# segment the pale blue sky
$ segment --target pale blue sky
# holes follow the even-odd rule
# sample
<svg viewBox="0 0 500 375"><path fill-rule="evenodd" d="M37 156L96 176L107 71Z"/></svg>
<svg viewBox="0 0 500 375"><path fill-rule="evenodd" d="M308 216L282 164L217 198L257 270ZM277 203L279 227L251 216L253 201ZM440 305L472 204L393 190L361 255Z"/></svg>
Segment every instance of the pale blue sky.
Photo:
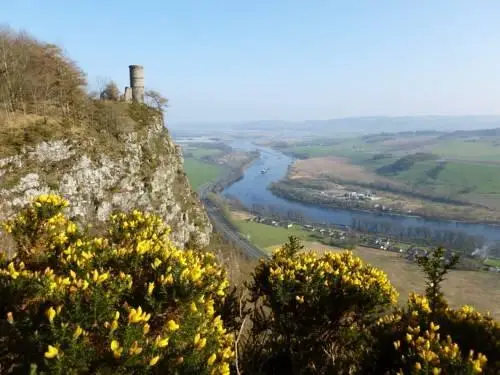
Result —
<svg viewBox="0 0 500 375"><path fill-rule="evenodd" d="M110 77L124 87L128 82L128 64L145 65L146 86L159 90L169 98L171 106L167 118L172 122L327 119L348 116L384 115L473 114L500 114L500 1L462 0L325 1L313 0L180 0L176 1L148 0L66 1L58 0L1 0L0 21L17 29L23 28L41 39L61 44L88 74L90 83L95 85L98 77Z"/></svg>

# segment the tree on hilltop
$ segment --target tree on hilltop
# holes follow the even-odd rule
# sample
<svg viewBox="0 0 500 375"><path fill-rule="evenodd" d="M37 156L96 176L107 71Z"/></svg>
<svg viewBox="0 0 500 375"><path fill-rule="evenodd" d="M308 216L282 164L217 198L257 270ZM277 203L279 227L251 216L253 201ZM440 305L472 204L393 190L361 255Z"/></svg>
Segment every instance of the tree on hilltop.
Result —
<svg viewBox="0 0 500 375"><path fill-rule="evenodd" d="M61 48L53 44L41 42L25 32L16 32L9 28L1 28L0 36L0 104L4 112L10 112L19 111L44 115L56 111L66 115L70 113L71 109L80 104L87 98L85 90L86 78L81 69L70 59L66 55Z"/></svg>
<svg viewBox="0 0 500 375"><path fill-rule="evenodd" d="M110 80L105 86L100 95L100 98L103 100L118 101L120 98L121 93L117 85L114 81Z"/></svg>

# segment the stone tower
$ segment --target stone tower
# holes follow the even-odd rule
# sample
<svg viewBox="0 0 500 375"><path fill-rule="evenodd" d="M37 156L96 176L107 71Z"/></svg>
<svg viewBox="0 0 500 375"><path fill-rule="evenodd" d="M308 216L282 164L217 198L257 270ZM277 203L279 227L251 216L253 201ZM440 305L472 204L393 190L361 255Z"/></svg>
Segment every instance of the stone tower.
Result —
<svg viewBox="0 0 500 375"><path fill-rule="evenodd" d="M144 70L143 66L139 65L129 65L130 79L130 86L131 94L126 92L125 95L126 99L131 96L131 99L136 102L143 103L144 101Z"/></svg>

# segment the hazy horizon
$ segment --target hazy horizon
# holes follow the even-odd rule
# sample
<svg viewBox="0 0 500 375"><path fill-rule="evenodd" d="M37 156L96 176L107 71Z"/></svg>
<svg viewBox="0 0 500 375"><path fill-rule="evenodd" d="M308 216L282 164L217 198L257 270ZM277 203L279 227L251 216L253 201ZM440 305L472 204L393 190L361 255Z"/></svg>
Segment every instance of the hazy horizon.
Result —
<svg viewBox="0 0 500 375"><path fill-rule="evenodd" d="M20 0L3 4L1 21L16 29L24 29L41 40L60 44L88 75L90 85L96 85L99 77L112 78L122 88L128 84L128 64L144 64L146 86L160 91L169 98L168 120L173 124L220 122L282 121L374 116L500 115L500 49L499 2L455 0L409 2L381 1L377 2L321 1L306 3L296 0L256 1L247 3L218 0L199 2L188 0L181 2L153 0L141 3L124 0L119 3L90 1L68 4L58 0Z"/></svg>

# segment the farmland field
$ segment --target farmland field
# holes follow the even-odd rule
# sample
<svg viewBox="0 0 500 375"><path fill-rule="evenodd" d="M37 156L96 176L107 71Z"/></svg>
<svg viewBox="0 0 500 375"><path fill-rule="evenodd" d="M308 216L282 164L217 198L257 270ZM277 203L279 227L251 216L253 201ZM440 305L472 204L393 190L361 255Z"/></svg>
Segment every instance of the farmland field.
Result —
<svg viewBox="0 0 500 375"><path fill-rule="evenodd" d="M233 220L240 233L247 237L253 244L260 248L265 249L275 245L280 245L286 242L289 236L295 235L302 240L309 239L310 233L302 229L293 227L289 229L281 227L276 227L264 224L242 220Z"/></svg>
<svg viewBox="0 0 500 375"><path fill-rule="evenodd" d="M202 185L209 182L215 181L224 171L222 167L198 160L194 158L186 158L184 161L184 169L190 182L193 190L195 190Z"/></svg>
<svg viewBox="0 0 500 375"><path fill-rule="evenodd" d="M223 151L219 149L213 148L196 148L194 149L190 149L189 151L193 158L199 159L208 156L218 155L223 153Z"/></svg>

